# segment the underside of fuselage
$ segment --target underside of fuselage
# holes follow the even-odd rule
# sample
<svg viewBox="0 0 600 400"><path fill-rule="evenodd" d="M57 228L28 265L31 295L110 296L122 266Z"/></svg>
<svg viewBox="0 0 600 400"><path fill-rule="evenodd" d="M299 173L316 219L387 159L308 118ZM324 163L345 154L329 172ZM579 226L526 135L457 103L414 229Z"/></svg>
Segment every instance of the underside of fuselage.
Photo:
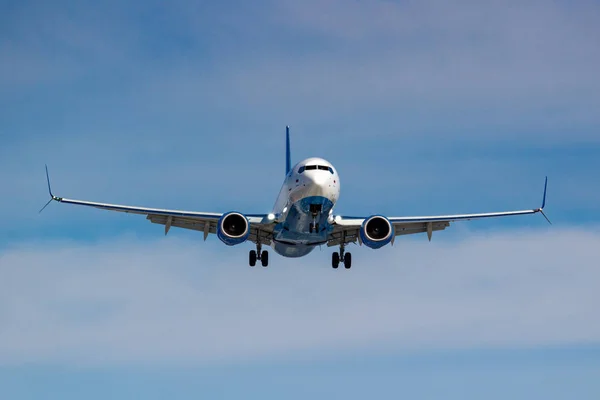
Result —
<svg viewBox="0 0 600 400"><path fill-rule="evenodd" d="M328 222L328 216L334 205L330 199L322 196L311 196L302 199L292 204L284 221L276 225L273 234L274 239L273 248L279 254L288 257L300 257L310 253L317 246L327 243L327 239L329 234L333 228Z"/></svg>

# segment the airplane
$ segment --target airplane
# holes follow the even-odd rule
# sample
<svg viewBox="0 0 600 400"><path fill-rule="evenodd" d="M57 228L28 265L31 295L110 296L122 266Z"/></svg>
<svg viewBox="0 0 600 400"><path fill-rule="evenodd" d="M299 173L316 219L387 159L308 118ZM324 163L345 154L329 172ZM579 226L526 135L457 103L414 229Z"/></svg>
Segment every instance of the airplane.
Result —
<svg viewBox="0 0 600 400"><path fill-rule="evenodd" d="M337 171L331 163L321 158L309 158L291 166L290 136L289 125L286 129L286 166L284 182L270 214L248 214L236 211L221 213L187 211L140 207L76 200L56 196L52 193L47 165L46 175L50 199L42 209L40 213L53 201L127 213L145 215L150 222L163 225L165 236L173 226L203 232L205 241L210 233L215 235L228 246L238 245L248 241L256 244L256 250L249 250L249 266L254 267L259 260L264 268L269 265L269 252L262 247L269 246L278 254L285 257L303 257L318 247L324 245L330 247L339 246L339 251L332 252L331 265L335 270L341 262L347 270L352 267L352 254L346 251L346 246L351 243L377 249L389 244L393 245L396 236L420 233L426 233L430 242L433 232L444 230L456 221L540 213L551 223L543 211L546 202L547 176L545 180L542 204L540 208L516 211L430 216L387 217L379 214L363 217L343 216L332 213L340 195L340 178Z"/></svg>

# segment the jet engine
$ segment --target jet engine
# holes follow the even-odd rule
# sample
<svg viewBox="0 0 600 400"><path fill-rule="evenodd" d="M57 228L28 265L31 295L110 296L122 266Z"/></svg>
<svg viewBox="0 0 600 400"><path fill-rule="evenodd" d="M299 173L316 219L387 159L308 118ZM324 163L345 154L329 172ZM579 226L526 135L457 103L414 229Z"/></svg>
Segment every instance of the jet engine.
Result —
<svg viewBox="0 0 600 400"><path fill-rule="evenodd" d="M219 219L217 227L217 235L220 240L227 245L231 246L243 243L248 237L250 233L250 226L248 220L243 214L236 212L230 212L225 214Z"/></svg>
<svg viewBox="0 0 600 400"><path fill-rule="evenodd" d="M393 226L387 218L375 215L368 218L364 221L360 229L359 235L362 242L364 244L369 248L376 249L380 248L390 243L395 234Z"/></svg>

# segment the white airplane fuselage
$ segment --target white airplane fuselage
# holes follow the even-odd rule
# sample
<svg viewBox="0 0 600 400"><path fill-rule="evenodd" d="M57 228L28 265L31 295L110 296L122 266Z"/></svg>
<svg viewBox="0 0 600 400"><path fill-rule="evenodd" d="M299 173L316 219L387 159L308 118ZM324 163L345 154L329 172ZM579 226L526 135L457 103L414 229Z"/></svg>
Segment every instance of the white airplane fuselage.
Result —
<svg viewBox="0 0 600 400"><path fill-rule="evenodd" d="M326 160L319 158L310 158L300 162L291 168L285 179L271 215L277 222L273 234L272 248L279 254L288 257L300 257L309 253L317 246L327 243L328 236L332 229L333 217L333 209L339 197L340 191L340 180L336 169Z"/></svg>

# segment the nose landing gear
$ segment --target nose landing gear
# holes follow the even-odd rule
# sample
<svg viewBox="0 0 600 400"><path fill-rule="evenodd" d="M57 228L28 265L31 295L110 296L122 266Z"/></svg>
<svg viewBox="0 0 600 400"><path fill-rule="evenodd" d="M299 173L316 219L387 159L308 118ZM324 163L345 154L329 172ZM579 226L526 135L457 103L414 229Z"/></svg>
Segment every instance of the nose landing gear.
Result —
<svg viewBox="0 0 600 400"><path fill-rule="evenodd" d="M345 252L345 246L341 244L339 253L337 252L333 253L332 256L332 268L337 269L341 261L346 269L350 269L352 264L352 257L351 253L347 252Z"/></svg>
<svg viewBox="0 0 600 400"><path fill-rule="evenodd" d="M319 223L317 222L318 218L321 213L322 209L322 205L320 204L311 204L309 207L312 217L313 221L309 225L309 233L314 233L312 232L318 233L319 231Z"/></svg>
<svg viewBox="0 0 600 400"><path fill-rule="evenodd" d="M251 250L249 253L249 265L253 268L256 264L256 260L260 260L263 267L267 267L268 265L269 255L268 251L261 251L262 246L259 242L259 244L257 244L257 250Z"/></svg>

